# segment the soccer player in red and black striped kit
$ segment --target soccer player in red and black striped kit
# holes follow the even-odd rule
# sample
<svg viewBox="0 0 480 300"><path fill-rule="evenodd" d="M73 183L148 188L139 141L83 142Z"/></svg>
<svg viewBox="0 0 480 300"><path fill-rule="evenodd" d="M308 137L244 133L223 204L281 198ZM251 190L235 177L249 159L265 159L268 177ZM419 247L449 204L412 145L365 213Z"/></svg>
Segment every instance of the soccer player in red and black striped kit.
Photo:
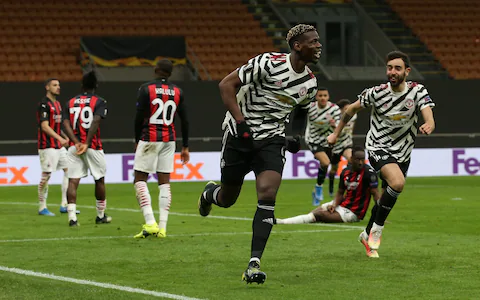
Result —
<svg viewBox="0 0 480 300"><path fill-rule="evenodd" d="M321 222L326 223L358 222L364 218L369 206L371 195L377 203L381 196L378 190L378 179L375 170L370 166L365 163L365 150L360 147L354 147L352 156L346 168L341 172L339 186L335 199L330 202L325 203L308 214L285 219L275 219L276 224L299 224ZM369 249L368 244L362 243L366 248L367 256L372 257L378 257L377 251ZM374 219L371 219L368 225L371 229Z"/></svg>
<svg viewBox="0 0 480 300"><path fill-rule="evenodd" d="M184 97L181 89L174 84L167 81L173 71L173 65L171 61L164 59L158 62L155 68L156 79L140 86L137 99L137 111L135 121L135 133L136 149L134 163L134 185L137 199L143 213L145 221L141 232L133 237L138 238L146 238L147 236L166 237L166 227L171 200L170 181L170 175L174 170L174 158L176 134L174 124L174 119L176 114L180 115L183 147L180 156L181 160L185 165L189 160L188 135L188 121ZM157 173L159 189L159 209L160 215L158 224L156 223L151 204L151 197L146 183L150 173Z"/></svg>
<svg viewBox="0 0 480 300"><path fill-rule="evenodd" d="M94 71L90 71L83 76L82 81L82 85L83 93L76 96L70 99L65 106L63 117L63 122L65 130L71 141L71 146L68 152L70 163L68 172L69 184L67 193L69 226L79 226L75 212L76 206L77 191L80 179L87 176L89 170L95 182L95 192L97 215L96 220L96 224L111 223L111 217L105 214L106 205L107 201L106 198L104 178L106 173L106 166L105 157L102 144L100 137L100 126L101 120L106 118L107 114L107 102L95 93L97 86L97 79Z"/></svg>
<svg viewBox="0 0 480 300"><path fill-rule="evenodd" d="M67 170L67 152L64 146L68 147L68 139L61 131L61 120L62 108L60 102L56 99L60 94L60 83L58 79L50 78L45 83L46 95L38 104L37 111L38 133L38 151L40 158L42 173L41 179L38 187L39 215L52 216L56 215L47 209L48 183L52 172L63 169L65 173L61 188L62 192L62 198L60 210L61 213L67 213L67 199L66 194L68 185Z"/></svg>

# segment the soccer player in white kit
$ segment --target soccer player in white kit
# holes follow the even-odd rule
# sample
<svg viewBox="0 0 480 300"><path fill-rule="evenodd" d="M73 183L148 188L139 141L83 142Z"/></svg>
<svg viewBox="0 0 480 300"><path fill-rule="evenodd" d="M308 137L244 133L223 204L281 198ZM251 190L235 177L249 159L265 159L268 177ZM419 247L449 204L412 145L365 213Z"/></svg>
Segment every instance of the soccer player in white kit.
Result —
<svg viewBox="0 0 480 300"><path fill-rule="evenodd" d="M331 134L340 120L341 112L340 108L335 104L329 101L330 98L328 89L324 87L319 87L315 98L317 101L311 103L309 107L307 123L305 134L305 139L306 143L316 159L319 161L319 166L316 184L312 193L312 204L317 207L324 198L323 193L323 183L324 183L328 167L331 162L332 148L327 141L327 136Z"/></svg>
<svg viewBox="0 0 480 300"><path fill-rule="evenodd" d="M358 100L348 107L335 131L328 138L328 142L333 146L345 126L357 112L364 108L371 107L371 114L370 129L367 134L366 143L370 163L375 170L380 173L384 190L381 198L372 210L372 216L366 229L360 235L359 239L373 250L378 250L385 221L404 187L411 155L418 129L425 134L431 134L435 128L435 122L432 109L435 105L429 95L424 85L405 80L411 70L408 56L404 52L394 51L388 54L386 58L386 73L389 83L365 89L359 96ZM425 123L417 129L418 117L420 112Z"/></svg>

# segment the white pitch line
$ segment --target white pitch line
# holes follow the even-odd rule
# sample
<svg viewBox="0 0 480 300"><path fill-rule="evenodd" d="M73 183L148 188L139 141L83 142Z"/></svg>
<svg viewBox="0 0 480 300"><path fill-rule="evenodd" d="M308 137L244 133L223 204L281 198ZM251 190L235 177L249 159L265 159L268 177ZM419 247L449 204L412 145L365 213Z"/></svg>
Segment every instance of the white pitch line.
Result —
<svg viewBox="0 0 480 300"><path fill-rule="evenodd" d="M93 286L103 288L116 290L123 291L131 293L143 294L162 298L182 300L202 300L197 298L188 297L181 295L173 294L162 292L147 290L125 286L118 285L107 283L95 282L95 281L79 279L38 272L27 270L2 266L0 266L0 271L3 271L28 276L44 278L66 282L74 283L76 284Z"/></svg>
<svg viewBox="0 0 480 300"><path fill-rule="evenodd" d="M18 239L4 240L0 240L0 243L10 243L29 242L33 242L54 241L64 241L75 240L106 239L114 239L129 238L133 238L133 236L93 236L89 237L86 236L82 237L72 237L52 238L48 238L26 239Z"/></svg>
<svg viewBox="0 0 480 300"><path fill-rule="evenodd" d="M81 237L72 237L50 238L26 239L20 239L0 240L0 243L9 243L32 242L57 241L84 240L99 239L114 239L133 238L133 236L93 236L91 237L87 236ZM168 235L168 237L185 237L208 236L217 236L240 235L251 235L253 232L214 232L210 233L202 233L180 234L176 234ZM272 230L271 234L278 234L301 233L308 233L331 232L340 232L354 230L346 228L346 229L307 230L281 231Z"/></svg>
<svg viewBox="0 0 480 300"><path fill-rule="evenodd" d="M209 219L237 220L240 221L252 221L252 218L241 217L225 216L220 216L210 215L206 217L202 217L197 214L181 213L171 212L168 214L173 215L192 217L199 217ZM318 223L311 223L307 225L327 227L343 228L360 229L365 229L361 226L345 225L334 224ZM21 205L38 206L38 203L24 202L0 202L0 205ZM116 211L120 211L140 213L140 209L122 208L107 207L107 210ZM92 209L96 209L96 206L80 205L75 206L78 208ZM48 204L49 206L53 206L58 207L61 205L57 204Z"/></svg>

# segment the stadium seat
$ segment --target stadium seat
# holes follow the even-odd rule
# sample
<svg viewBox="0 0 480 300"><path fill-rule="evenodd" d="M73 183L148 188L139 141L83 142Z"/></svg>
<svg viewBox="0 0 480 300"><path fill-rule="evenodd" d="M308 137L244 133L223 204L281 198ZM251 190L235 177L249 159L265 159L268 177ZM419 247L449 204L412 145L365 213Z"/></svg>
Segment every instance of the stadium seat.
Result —
<svg viewBox="0 0 480 300"><path fill-rule="evenodd" d="M91 35L95 36L110 35L126 36L131 35L182 35L186 37L188 46L199 58L213 79L221 79L235 68L244 63L256 53L276 50L272 41L261 27L259 21L255 20L241 0L184 0L180 1L170 0L132 0L116 1L106 0L92 1L26 0L20 1L4 0L0 12L0 45L0 65L4 68L10 66L17 71L9 75L1 75L0 80L15 81L42 81L49 76L48 72L54 72L62 81L77 80L81 77L81 70L76 59L81 36ZM29 68L22 63L28 62Z"/></svg>
<svg viewBox="0 0 480 300"><path fill-rule="evenodd" d="M412 30L427 46L437 58L442 65L445 66L452 76L457 79L480 79L480 21L477 19L480 14L480 7L477 0L458 0L454 1L446 0L386 0L392 8Z"/></svg>

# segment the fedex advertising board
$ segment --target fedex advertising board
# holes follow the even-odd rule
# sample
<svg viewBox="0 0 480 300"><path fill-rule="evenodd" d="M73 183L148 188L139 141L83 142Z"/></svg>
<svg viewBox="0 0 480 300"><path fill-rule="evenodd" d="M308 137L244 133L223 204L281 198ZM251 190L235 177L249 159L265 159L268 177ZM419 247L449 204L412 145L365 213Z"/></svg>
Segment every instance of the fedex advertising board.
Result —
<svg viewBox="0 0 480 300"><path fill-rule="evenodd" d="M447 149L413 149L410 167L408 173L408 177L451 176L480 176L480 148L451 148ZM174 171L171 175L171 181L198 181L219 180L221 176L220 169L220 152L192 152L188 164L182 165L179 154L175 154ZM38 156L0 156L0 186L25 185L37 185L40 179L41 170ZM287 153L285 166L283 174L283 179L301 179L316 178L319 164L314 158L310 151L301 151L296 154ZM107 172L105 179L107 183L133 183L133 154L106 154ZM60 184L63 177L63 171L53 172L49 184ZM93 183L91 176L81 180L85 183ZM338 173L346 164L346 160L341 160ZM246 176L246 180L254 179L254 175L251 173ZM156 175L152 174L148 180L156 181Z"/></svg>

